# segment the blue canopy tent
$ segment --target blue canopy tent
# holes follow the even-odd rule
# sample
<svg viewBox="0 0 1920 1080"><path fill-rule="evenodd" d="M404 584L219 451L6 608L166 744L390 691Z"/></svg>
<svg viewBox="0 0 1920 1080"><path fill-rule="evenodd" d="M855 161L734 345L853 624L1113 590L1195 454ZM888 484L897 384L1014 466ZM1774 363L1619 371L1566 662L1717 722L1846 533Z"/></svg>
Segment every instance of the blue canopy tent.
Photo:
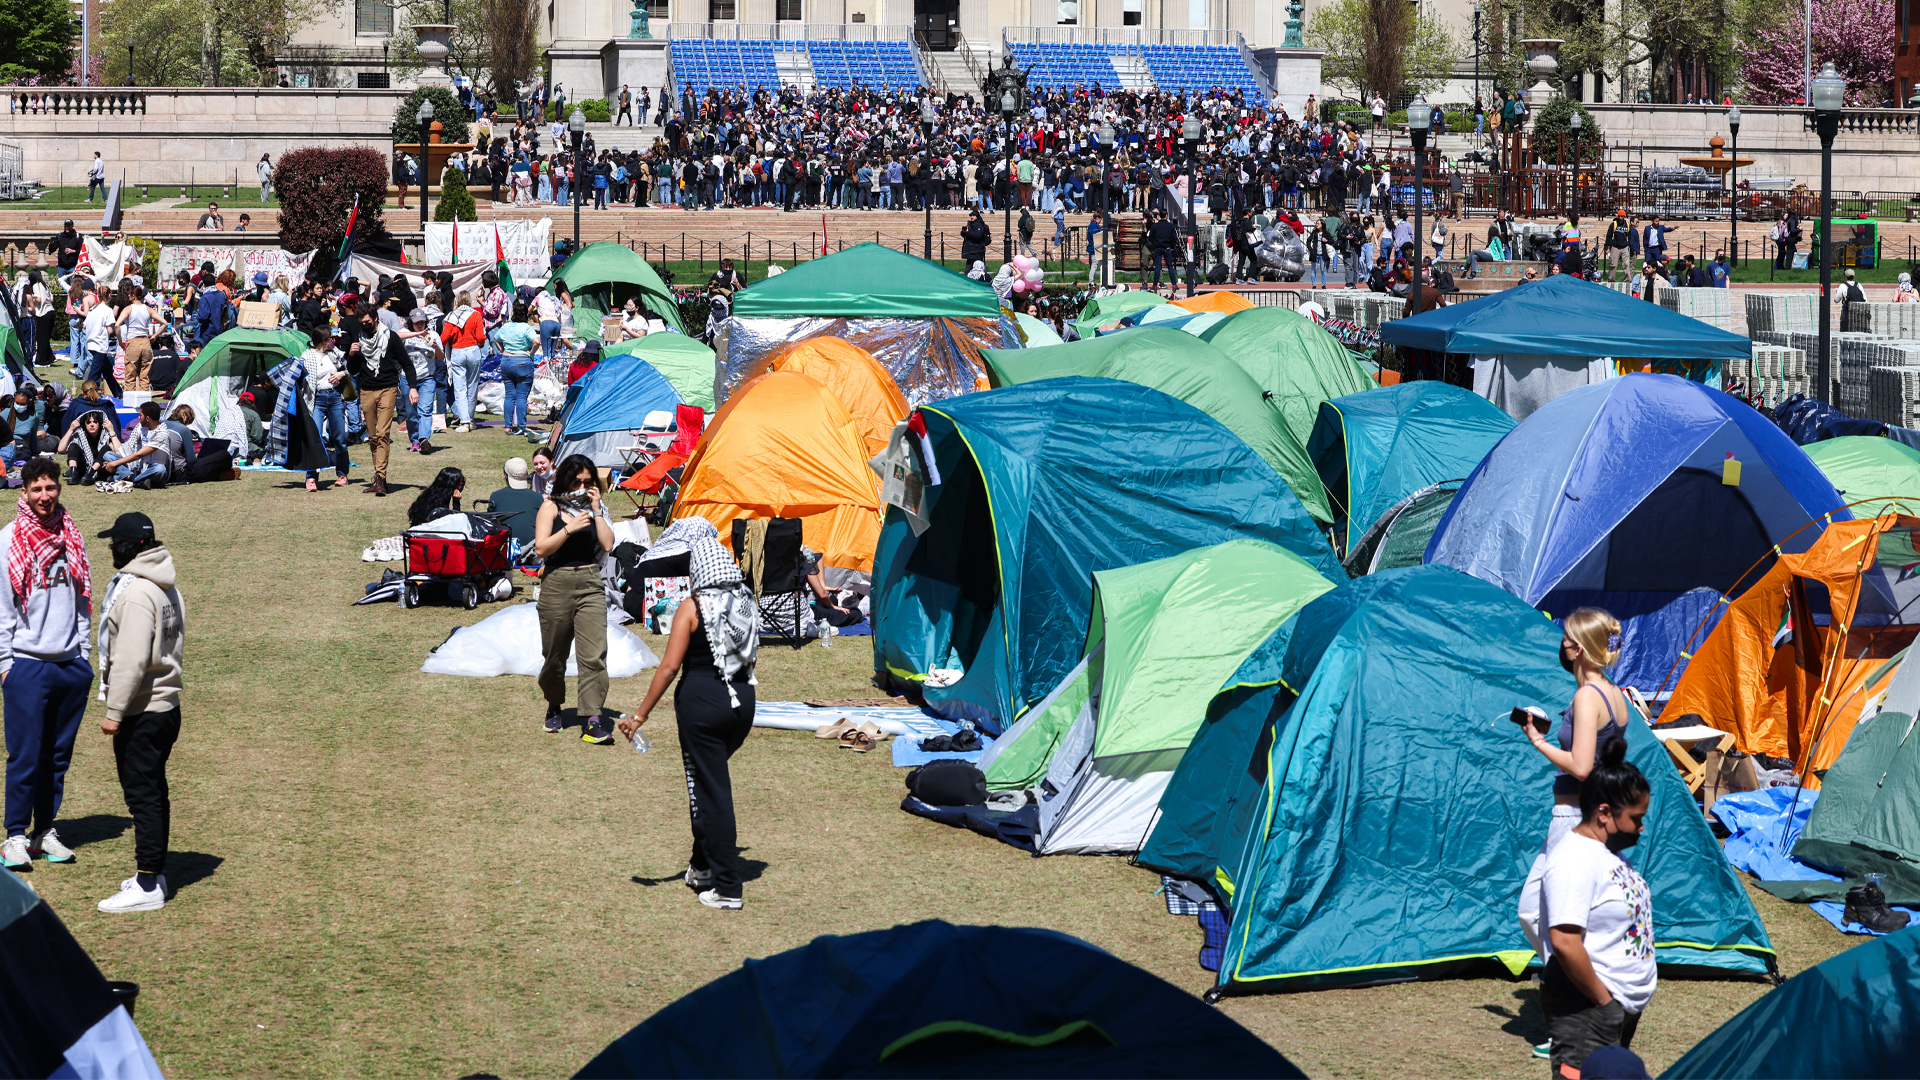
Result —
<svg viewBox="0 0 1920 1080"><path fill-rule="evenodd" d="M1554 617L1588 604L1605 608L1625 622L1622 655L1613 678L1652 694L1661 687L1703 617L1718 618L1720 599L1752 585L1772 564L1775 551L1807 551L1827 521L1850 518L1837 491L1804 452L1759 413L1735 398L1678 377L1640 373L1572 391L1541 409L1504 437L1468 478L1430 539L1424 561L1458 568L1501 587Z"/></svg>
<svg viewBox="0 0 1920 1080"><path fill-rule="evenodd" d="M600 467L616 467L624 464L617 448L634 442L629 432L641 429L648 414L657 411L672 415L682 399L668 379L639 355L627 354L605 359L569 388L560 422L561 434L557 446L557 457L584 452Z"/></svg>
<svg viewBox="0 0 1920 1080"><path fill-rule="evenodd" d="M1324 536L1282 478L1240 438L1202 411L1155 389L1116 380L1078 377L1048 379L956 398L919 409L942 483L928 488L922 510L929 525L918 534L899 507L889 507L875 556L871 600L877 676L896 690L912 689L943 715L978 719L996 733L1053 690L1079 662L1087 639L1095 571L1130 566L1243 537L1267 540L1299 556L1331 581L1345 578Z"/></svg>

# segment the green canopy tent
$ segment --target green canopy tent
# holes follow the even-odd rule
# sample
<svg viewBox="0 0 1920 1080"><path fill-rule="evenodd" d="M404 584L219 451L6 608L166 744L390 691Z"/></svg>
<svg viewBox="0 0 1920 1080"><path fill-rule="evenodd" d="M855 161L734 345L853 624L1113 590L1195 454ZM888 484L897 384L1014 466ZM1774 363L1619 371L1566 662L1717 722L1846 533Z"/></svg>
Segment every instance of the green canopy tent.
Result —
<svg viewBox="0 0 1920 1080"><path fill-rule="evenodd" d="M552 291L555 280L564 281L574 300L575 335L584 340L602 340L601 325L603 316L621 310L628 299L635 299L644 310L662 319L669 326L684 333L685 325L670 289L646 260L622 244L611 241L599 241L584 246L561 267L547 286Z"/></svg>
<svg viewBox="0 0 1920 1080"><path fill-rule="evenodd" d="M235 327L209 341L175 384L171 401L192 407L196 419L190 426L199 436L226 438L232 445L236 458L261 447L250 447L237 396L254 377L264 375L291 357L298 357L311 345L308 336L286 329L251 329ZM263 402L261 416L271 416L274 402Z"/></svg>
<svg viewBox="0 0 1920 1080"><path fill-rule="evenodd" d="M1306 317L1285 308L1261 307L1235 313L1203 331L1200 337L1244 369L1279 408L1296 440L1304 447L1311 436L1321 402L1377 388L1377 383L1333 336Z"/></svg>
<svg viewBox="0 0 1920 1080"><path fill-rule="evenodd" d="M1847 504L1870 500L1851 509L1855 518L1863 518L1889 512L1920 515L1920 452L1897 441L1879 436L1845 436L1819 441L1802 447L1807 455L1829 479Z"/></svg>
<svg viewBox="0 0 1920 1080"><path fill-rule="evenodd" d="M1074 325L1083 338L1092 338L1103 329L1114 330L1119 320L1162 306L1169 306L1164 298L1145 290L1129 290L1091 299L1084 306Z"/></svg>
<svg viewBox="0 0 1920 1080"><path fill-rule="evenodd" d="M820 258L802 262L781 274L752 283L736 295L732 315L741 318L782 318L832 316L846 318L1000 316L1001 303L991 287L934 263L869 241Z"/></svg>
<svg viewBox="0 0 1920 1080"><path fill-rule="evenodd" d="M714 410L715 352L698 340L683 334L655 333L640 339L606 347L602 352L602 362L624 355L638 355L666 378L686 404L697 405L711 414Z"/></svg>
<svg viewBox="0 0 1920 1080"><path fill-rule="evenodd" d="M997 384L1004 386L1066 376L1102 377L1150 386L1200 409L1234 432L1280 474L1316 521L1333 521L1326 494L1302 446L1289 431L1280 412L1243 370L1214 348L1180 331L1163 327L1144 327L1050 347L985 351L984 355Z"/></svg>
<svg viewBox="0 0 1920 1080"><path fill-rule="evenodd" d="M1221 683L1276 626L1334 585L1298 556L1265 541L1242 538L1129 567L1095 571L1092 615L1083 660L1053 695L997 740L980 762L990 790L1034 789L1039 807L1039 854L1133 852L1140 847L1165 787Z"/></svg>

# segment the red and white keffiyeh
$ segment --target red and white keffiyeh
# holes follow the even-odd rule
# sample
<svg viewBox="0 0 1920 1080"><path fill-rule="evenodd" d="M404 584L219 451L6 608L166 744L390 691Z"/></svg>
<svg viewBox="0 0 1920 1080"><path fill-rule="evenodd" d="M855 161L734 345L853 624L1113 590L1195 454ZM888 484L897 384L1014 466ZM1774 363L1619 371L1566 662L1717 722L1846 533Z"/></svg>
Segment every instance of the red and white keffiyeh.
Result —
<svg viewBox="0 0 1920 1080"><path fill-rule="evenodd" d="M7 556L8 579L16 606L24 609L28 594L35 583L43 578L47 567L64 552L69 574L77 581L84 597L91 598L90 570L83 537L67 509L56 503L55 528L47 528L23 495L18 499L18 511Z"/></svg>

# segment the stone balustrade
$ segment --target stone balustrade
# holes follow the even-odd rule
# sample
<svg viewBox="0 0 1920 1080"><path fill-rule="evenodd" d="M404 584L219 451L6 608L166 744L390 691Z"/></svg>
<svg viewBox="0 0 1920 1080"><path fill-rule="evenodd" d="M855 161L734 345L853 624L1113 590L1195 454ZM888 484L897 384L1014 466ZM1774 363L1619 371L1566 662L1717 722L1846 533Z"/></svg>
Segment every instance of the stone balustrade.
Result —
<svg viewBox="0 0 1920 1080"><path fill-rule="evenodd" d="M1892 109L1844 109L1833 149L1834 187L1838 190L1920 192L1920 111ZM1585 104L1608 143L1642 146L1646 166L1675 165L1681 157L1706 156L1712 137L1730 138L1724 105L1654 105L1631 103ZM1739 157L1754 159L1755 165L1741 172L1742 177L1786 176L1818 186L1821 147L1814 132L1810 110L1798 107L1740 105Z"/></svg>
<svg viewBox="0 0 1920 1080"><path fill-rule="evenodd" d="M131 88L105 90L58 88L12 90L6 94L7 113L15 115L69 116L80 115L144 115L147 111L146 91Z"/></svg>

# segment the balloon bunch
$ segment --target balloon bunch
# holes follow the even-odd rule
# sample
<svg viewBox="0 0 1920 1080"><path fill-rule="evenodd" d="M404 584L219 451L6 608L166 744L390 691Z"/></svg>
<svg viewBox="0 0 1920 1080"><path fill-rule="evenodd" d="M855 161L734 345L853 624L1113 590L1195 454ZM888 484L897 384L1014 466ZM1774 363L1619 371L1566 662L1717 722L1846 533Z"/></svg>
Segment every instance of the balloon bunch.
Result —
<svg viewBox="0 0 1920 1080"><path fill-rule="evenodd" d="M1037 293L1043 290L1045 279L1044 272L1035 258L1027 255L1015 255L1011 264L1013 276L1012 289L1014 293L1032 292Z"/></svg>

